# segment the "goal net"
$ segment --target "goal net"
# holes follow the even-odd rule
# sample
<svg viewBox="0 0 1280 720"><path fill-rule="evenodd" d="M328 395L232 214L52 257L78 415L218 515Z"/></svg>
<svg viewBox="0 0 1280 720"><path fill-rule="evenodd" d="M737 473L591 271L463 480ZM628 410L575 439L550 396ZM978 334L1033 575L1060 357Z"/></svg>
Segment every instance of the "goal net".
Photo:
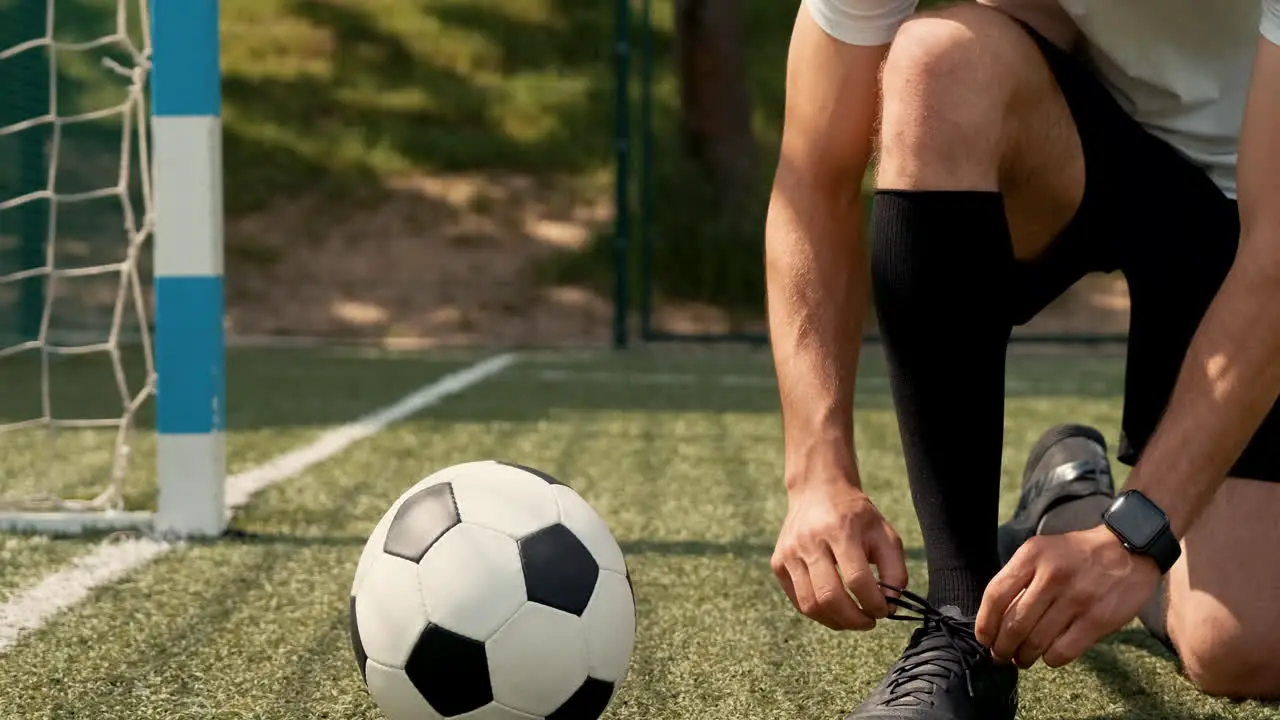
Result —
<svg viewBox="0 0 1280 720"><path fill-rule="evenodd" d="M152 177L152 132L148 90L152 72L152 40L147 0L0 0L0 165L0 531L71 532L150 529L164 491L157 480L155 399L158 378L152 339L155 302L151 248L156 222Z"/></svg>

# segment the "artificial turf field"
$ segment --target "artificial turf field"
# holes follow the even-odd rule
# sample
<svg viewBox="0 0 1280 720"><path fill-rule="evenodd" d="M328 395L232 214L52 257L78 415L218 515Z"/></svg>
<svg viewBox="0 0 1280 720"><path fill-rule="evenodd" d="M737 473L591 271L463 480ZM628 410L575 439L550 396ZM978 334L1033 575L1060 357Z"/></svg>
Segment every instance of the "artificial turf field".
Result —
<svg viewBox="0 0 1280 720"><path fill-rule="evenodd" d="M905 644L913 624L891 622L865 634L835 634L796 615L775 584L767 563L785 508L776 393L766 353L674 352L525 354L514 366L260 494L234 520L235 538L184 546L93 595L0 655L0 716L3 720L200 718L282 720L380 718L361 685L347 637L347 592L365 536L398 493L432 470L463 460L500 457L543 468L569 482L605 516L628 556L638 599L639 637L627 684L607 717L616 720L740 720L841 718L874 685ZM331 350L233 351L229 361L230 471L250 468L478 359ZM1066 670L1024 673L1020 718L1064 720L1216 718L1280 718L1280 706L1212 700L1198 695L1161 650L1136 627L1120 632ZM1121 356L1013 355L1010 362L1002 509L1012 510L1024 455L1045 426L1067 419L1095 424L1115 438L1120 410ZM923 553L907 490L892 407L877 350L869 350L859 390L857 433L866 488L907 542L913 589L924 592ZM0 603L88 549L97 540L0 537ZM0 478L24 461L14 444L0 458ZM149 446L144 433L137 444L143 467ZM57 460L74 470L79 454Z"/></svg>

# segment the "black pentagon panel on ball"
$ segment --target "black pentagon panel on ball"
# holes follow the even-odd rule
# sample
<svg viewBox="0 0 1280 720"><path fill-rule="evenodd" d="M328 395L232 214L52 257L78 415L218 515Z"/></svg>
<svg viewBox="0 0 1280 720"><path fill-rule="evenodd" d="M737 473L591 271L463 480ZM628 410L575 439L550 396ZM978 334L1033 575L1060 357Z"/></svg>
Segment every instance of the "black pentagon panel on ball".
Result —
<svg viewBox="0 0 1280 720"><path fill-rule="evenodd" d="M558 709L546 717L546 720L596 720L603 714L610 702L615 688L613 683L608 682L589 677L579 689Z"/></svg>
<svg viewBox="0 0 1280 720"><path fill-rule="evenodd" d="M359 631L356 614L356 597L351 595L349 607L350 614L349 619L349 626L352 646L361 675L367 681L366 667L367 661L367 655L363 647Z"/></svg>
<svg viewBox="0 0 1280 720"><path fill-rule="evenodd" d="M543 480L550 485L564 485L564 483L546 472L524 465L512 462L497 460L496 463L509 467L521 470L537 477Z"/></svg>
<svg viewBox="0 0 1280 720"><path fill-rule="evenodd" d="M600 569L590 551L568 527L557 523L525 537L518 541L528 600L579 616L584 612L594 592Z"/></svg>
<svg viewBox="0 0 1280 720"><path fill-rule="evenodd" d="M452 487L449 483L440 483L424 488L405 500L398 509L389 527L383 550L387 554L402 558L415 563L419 562L430 548L450 529L459 524L460 518Z"/></svg>
<svg viewBox="0 0 1280 720"><path fill-rule="evenodd" d="M493 693L489 675L488 662L484 643L468 638L435 625L428 625L411 652L404 669L406 675L425 700L439 713L448 718L474 711L492 702Z"/></svg>

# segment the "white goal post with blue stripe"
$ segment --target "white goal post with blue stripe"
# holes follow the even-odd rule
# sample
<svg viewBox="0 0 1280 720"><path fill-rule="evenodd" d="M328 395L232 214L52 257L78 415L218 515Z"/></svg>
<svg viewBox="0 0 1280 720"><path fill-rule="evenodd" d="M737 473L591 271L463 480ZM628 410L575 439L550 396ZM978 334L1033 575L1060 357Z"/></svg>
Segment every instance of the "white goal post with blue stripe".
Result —
<svg viewBox="0 0 1280 720"><path fill-rule="evenodd" d="M223 312L223 226L219 28L218 0L152 0L152 29L153 177L156 215L154 255L155 261L158 505L155 530L165 534L214 535L224 530L226 519L224 498L226 413Z"/></svg>
<svg viewBox="0 0 1280 720"><path fill-rule="evenodd" d="M0 209L32 219L29 234L16 240L40 248L26 268L0 267L0 292L21 289L36 300L27 304L27 334L13 339L0 332L0 359L40 380L40 399L17 411L0 406L0 440L18 438L8 448L21 462L0 463L0 531L66 534L135 530L166 537L207 537L222 534L229 518L225 497L225 441L226 417L223 267L223 221L218 0L117 0L115 17L93 37L68 37L58 21L56 0L25 5L32 31L14 36L0 51L0 62L23 68L20 81L41 87L36 105L17 123L0 118L0 139L32 150L31 189L0 182ZM83 242L57 224L57 211L118 198L126 237L112 261L84 267L62 266L52 248L57 242ZM51 398L51 368L103 355L110 359L121 401L119 415L104 417L86 409L68 416ZM91 337L76 339L54 326L54 299L85 278L104 278L118 288L108 328ZM59 54L86 53L118 77L123 102L83 111L58 104ZM79 128L119 120L119 170L91 191L71 190L59 180L59 162L100 160L67 140ZM88 433L115 442L108 466L64 486L41 476L40 447L53 446L53 459L83 476L75 438L64 448L65 433ZM154 509L129 506L153 495L124 482L143 458L130 459L138 412L153 397L155 405L156 498ZM149 318L139 261L146 241L152 242L154 316ZM146 375L140 386L125 372L126 360L143 359ZM132 330L121 324L132 311L138 318ZM13 241L0 225L0 248ZM69 499L92 490L93 499Z"/></svg>

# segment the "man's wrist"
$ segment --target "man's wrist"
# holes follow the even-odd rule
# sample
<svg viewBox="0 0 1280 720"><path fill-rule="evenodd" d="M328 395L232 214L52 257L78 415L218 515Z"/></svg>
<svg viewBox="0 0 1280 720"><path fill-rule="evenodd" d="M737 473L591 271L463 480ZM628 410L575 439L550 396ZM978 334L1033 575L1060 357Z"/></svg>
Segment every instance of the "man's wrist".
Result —
<svg viewBox="0 0 1280 720"><path fill-rule="evenodd" d="M816 485L842 483L860 486L855 453L851 442L838 440L807 442L803 448L788 448L784 474L784 483L788 492Z"/></svg>
<svg viewBox="0 0 1280 720"><path fill-rule="evenodd" d="M1148 450L1144 460L1149 462L1140 462L1132 471L1126 484L1126 489L1139 492L1162 510L1168 521L1170 530L1176 538L1181 539L1189 528L1191 515L1195 513L1194 507L1188 502L1185 490L1180 495L1180 488L1186 487L1186 478L1177 470L1153 470L1157 463L1151 458L1162 459L1166 454L1161 447L1159 453L1153 453ZM1157 475L1161 477L1163 481L1156 481Z"/></svg>

